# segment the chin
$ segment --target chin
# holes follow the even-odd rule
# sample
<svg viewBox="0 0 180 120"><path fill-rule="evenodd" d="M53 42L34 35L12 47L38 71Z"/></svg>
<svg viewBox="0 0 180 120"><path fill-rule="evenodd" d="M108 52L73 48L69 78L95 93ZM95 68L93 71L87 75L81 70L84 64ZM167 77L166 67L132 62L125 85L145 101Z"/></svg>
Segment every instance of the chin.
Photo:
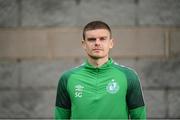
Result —
<svg viewBox="0 0 180 120"><path fill-rule="evenodd" d="M100 55L89 55L91 58L96 59L104 58L104 56Z"/></svg>

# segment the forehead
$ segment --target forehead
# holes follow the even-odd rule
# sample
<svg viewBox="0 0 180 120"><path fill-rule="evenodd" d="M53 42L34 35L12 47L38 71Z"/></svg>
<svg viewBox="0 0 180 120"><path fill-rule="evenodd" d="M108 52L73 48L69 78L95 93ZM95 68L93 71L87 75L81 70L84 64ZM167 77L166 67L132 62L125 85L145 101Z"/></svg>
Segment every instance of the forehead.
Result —
<svg viewBox="0 0 180 120"><path fill-rule="evenodd" d="M97 29L93 30L89 30L85 32L86 37L95 37L106 36L110 36L110 34L108 30L106 29Z"/></svg>

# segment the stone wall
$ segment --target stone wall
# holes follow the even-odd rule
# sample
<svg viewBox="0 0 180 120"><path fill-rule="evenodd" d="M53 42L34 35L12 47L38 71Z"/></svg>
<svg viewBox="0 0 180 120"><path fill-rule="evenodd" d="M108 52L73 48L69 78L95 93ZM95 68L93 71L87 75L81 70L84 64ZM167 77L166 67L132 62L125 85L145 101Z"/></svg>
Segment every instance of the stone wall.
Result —
<svg viewBox="0 0 180 120"><path fill-rule="evenodd" d="M115 46L110 54L114 60L121 64L131 67L137 71L140 76L148 112L148 118L164 119L167 118L180 118L180 56L180 15L180 0L90 0L0 0L0 88L0 119L17 119L21 118L26 119L52 119L58 79L63 71L76 66L82 63L85 55L81 46L82 27L91 20L102 20L108 23L112 27Z"/></svg>
<svg viewBox="0 0 180 120"><path fill-rule="evenodd" d="M0 5L1 9L0 14L1 15L0 24L1 27L43 27L58 27L56 26L63 27L73 27L82 26L88 22L95 19L99 19L104 21L111 25L116 27L119 26L180 26L180 19L179 15L180 9L180 4L179 0L111 0L111 2L107 0L50 0L0 0Z"/></svg>

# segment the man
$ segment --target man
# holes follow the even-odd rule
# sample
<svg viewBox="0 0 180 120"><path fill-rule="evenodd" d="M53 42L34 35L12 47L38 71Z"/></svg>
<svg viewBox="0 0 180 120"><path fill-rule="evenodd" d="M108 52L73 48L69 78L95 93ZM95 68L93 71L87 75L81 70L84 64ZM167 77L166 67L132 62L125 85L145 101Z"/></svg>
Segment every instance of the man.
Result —
<svg viewBox="0 0 180 120"><path fill-rule="evenodd" d="M112 47L113 49L113 42L111 30L109 26L105 23L101 21L94 21L89 23L84 27L83 34L82 46L87 54L87 59L85 63L78 67L72 69L64 73L61 77L58 84L57 96L56 100L55 117L57 119L129 119L127 118L136 119L146 119L146 111L139 79L136 73L132 69L119 65L112 60L112 58L109 58L109 52Z"/></svg>

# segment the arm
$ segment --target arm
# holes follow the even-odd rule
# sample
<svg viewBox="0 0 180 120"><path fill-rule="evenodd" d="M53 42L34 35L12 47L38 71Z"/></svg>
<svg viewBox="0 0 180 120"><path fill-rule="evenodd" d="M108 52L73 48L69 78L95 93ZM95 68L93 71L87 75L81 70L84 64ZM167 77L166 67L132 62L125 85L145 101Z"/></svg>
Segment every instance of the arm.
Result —
<svg viewBox="0 0 180 120"><path fill-rule="evenodd" d="M146 119L146 110L143 96L141 86L140 81L137 74L135 72L131 71L131 72L128 76L129 80L128 81L128 86L127 97L126 95L127 102L129 113L131 119Z"/></svg>
<svg viewBox="0 0 180 120"><path fill-rule="evenodd" d="M69 95L67 89L67 83L68 77L67 79L66 75L63 75L60 79L58 85L57 91L56 102L54 114L54 116L56 120L65 119L70 119L70 115L71 111L70 112L71 107L71 103Z"/></svg>
<svg viewBox="0 0 180 120"><path fill-rule="evenodd" d="M146 119L146 110L145 106L141 106L143 107L139 107L129 110L130 118L133 119Z"/></svg>
<svg viewBox="0 0 180 120"><path fill-rule="evenodd" d="M54 116L55 120L68 119L70 119L70 110L69 109L65 109L60 107L55 107Z"/></svg>

